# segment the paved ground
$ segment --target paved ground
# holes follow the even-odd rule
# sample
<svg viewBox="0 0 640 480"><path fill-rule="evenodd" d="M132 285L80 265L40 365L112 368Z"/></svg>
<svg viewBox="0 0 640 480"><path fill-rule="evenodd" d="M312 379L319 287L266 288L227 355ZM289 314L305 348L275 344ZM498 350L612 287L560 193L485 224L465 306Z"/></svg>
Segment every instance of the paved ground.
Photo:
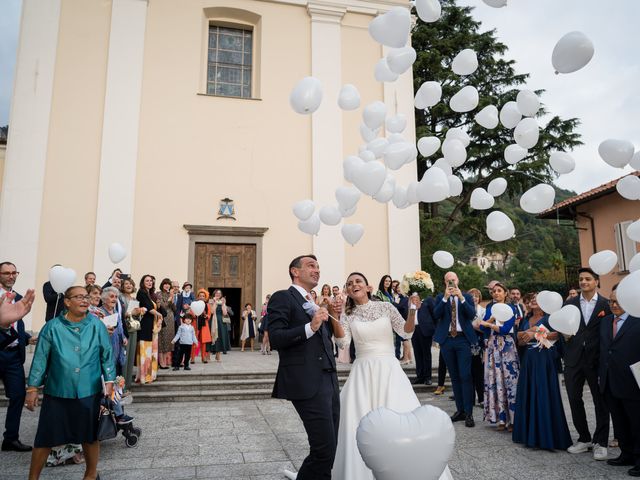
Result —
<svg viewBox="0 0 640 480"><path fill-rule="evenodd" d="M144 429L139 448L126 448L122 437L103 443L100 470L102 479L170 479L283 480L282 468L297 469L307 452L306 437L301 423L291 405L287 401L269 400L197 403L131 404L126 412L136 417L135 424ZM625 467L614 468L593 460L590 454L572 455L562 452L551 452L528 449L512 443L509 434L495 431L481 421L481 409L476 409L477 426L471 430L456 422L456 450L449 464L455 480L474 479L628 479ZM197 368L233 370L250 368L267 371L273 369L277 361L276 354L269 357L248 353L233 352L220 364L196 365ZM30 455L25 454L1 452L0 480L26 479ZM81 479L83 468L79 466L45 468L43 479ZM38 412L32 413L25 410L22 423L21 439L29 443L34 439ZM421 403L431 403L452 414L454 406L448 397L437 397L429 393L421 395ZM593 425L593 412L588 410L590 421ZM3 408L0 413L3 419L7 410ZM617 455L619 451L610 449L611 455Z"/></svg>

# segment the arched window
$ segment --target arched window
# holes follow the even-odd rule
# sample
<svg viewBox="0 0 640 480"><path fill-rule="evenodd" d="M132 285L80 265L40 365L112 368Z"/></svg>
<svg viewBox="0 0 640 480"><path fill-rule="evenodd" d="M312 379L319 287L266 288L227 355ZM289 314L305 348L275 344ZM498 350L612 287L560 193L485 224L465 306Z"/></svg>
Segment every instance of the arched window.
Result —
<svg viewBox="0 0 640 480"><path fill-rule="evenodd" d="M202 42L206 45L203 54L204 72L201 90L204 94L209 95L243 98L259 98L260 88L260 56L261 34L261 15L245 10L227 7L210 7L203 10L204 16L206 41Z"/></svg>

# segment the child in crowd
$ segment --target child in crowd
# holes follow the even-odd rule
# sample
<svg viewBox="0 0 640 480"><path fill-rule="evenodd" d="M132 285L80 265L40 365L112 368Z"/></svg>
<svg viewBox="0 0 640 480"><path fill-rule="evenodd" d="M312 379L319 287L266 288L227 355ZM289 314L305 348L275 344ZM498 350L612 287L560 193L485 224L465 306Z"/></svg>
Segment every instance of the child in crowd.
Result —
<svg viewBox="0 0 640 480"><path fill-rule="evenodd" d="M189 366L189 362L191 358L191 353L192 345L197 344L198 342L194 329L191 323L194 318L193 313L187 313L184 318L183 323L179 326L178 331L172 341L172 344L179 343L180 349L178 361L176 365L180 365L182 360L184 363L184 370L192 370ZM179 370L179 366L174 366L173 370L175 371Z"/></svg>

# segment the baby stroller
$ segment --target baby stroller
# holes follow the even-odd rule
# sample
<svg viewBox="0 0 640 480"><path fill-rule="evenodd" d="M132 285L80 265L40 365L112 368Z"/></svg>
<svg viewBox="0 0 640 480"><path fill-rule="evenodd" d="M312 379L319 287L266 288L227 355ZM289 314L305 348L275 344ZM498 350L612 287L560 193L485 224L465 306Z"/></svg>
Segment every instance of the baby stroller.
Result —
<svg viewBox="0 0 640 480"><path fill-rule="evenodd" d="M138 441L142 434L141 428L133 426L133 418L126 415L123 407L125 403L130 403L130 397L123 397L124 378L119 376L114 383L112 402L113 410L116 416L116 423L117 431L120 431L125 439L125 445L130 448L137 447Z"/></svg>

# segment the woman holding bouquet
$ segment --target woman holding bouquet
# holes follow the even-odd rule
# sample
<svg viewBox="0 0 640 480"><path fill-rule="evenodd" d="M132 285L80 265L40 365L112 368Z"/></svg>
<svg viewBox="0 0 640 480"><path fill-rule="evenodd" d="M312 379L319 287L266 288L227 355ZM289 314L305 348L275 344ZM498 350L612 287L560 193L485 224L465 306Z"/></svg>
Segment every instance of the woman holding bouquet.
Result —
<svg viewBox="0 0 640 480"><path fill-rule="evenodd" d="M497 282L492 289L494 303L487 305L484 319L478 322L484 335L485 348L484 361L484 419L492 424L497 424L497 430L513 430L513 419L515 411L516 395L519 370L519 363L513 333L513 329L516 319L516 311L514 306L508 304L508 291L505 286ZM492 310L495 305L502 303L509 305L514 315L502 324L496 321L492 314Z"/></svg>
<svg viewBox="0 0 640 480"><path fill-rule="evenodd" d="M559 336L549 325L549 317L542 311L537 303L535 295L530 299L530 310L521 323L517 335L519 346L525 348L518 382L513 437L514 443L522 443L529 447L553 450L553 449L566 450L572 443L562 403L556 363L558 355L555 343Z"/></svg>

